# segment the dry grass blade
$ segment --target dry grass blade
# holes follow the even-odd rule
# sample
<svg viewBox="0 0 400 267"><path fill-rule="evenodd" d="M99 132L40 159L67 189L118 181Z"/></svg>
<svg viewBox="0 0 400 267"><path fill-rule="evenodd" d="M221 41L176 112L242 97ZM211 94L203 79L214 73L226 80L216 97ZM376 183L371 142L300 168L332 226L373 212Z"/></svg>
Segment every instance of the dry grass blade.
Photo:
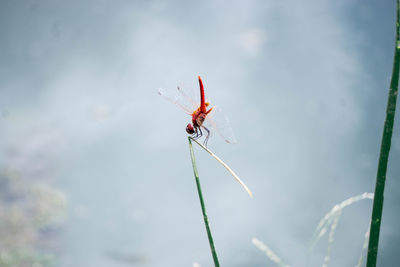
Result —
<svg viewBox="0 0 400 267"><path fill-rule="evenodd" d="M328 226L333 222L335 217L338 212L340 212L346 207L356 202L366 199L372 199L374 198L374 194L365 192L365 193L352 197L343 201L339 204L335 205L321 220L318 225L313 235L311 248L313 248L315 245L319 240L327 231Z"/></svg>
<svg viewBox="0 0 400 267"><path fill-rule="evenodd" d="M368 229L365 234L364 241L362 249L358 263L356 267L362 267L364 251L367 249L368 245L370 230L370 225L369 223Z"/></svg>
<svg viewBox="0 0 400 267"><path fill-rule="evenodd" d="M236 180L246 191L249 195L251 197L253 197L253 195L251 191L246 185L237 175L232 169L217 156L210 150L206 147L193 138L189 137L189 138L195 142L202 148L218 161L221 165L225 167L228 171Z"/></svg>
<svg viewBox="0 0 400 267"><path fill-rule="evenodd" d="M270 260L277 264L278 266L283 267L290 267L290 266L283 263L281 259L266 245L261 241L256 238L252 238L252 242L254 246L255 246L260 250L264 252Z"/></svg>

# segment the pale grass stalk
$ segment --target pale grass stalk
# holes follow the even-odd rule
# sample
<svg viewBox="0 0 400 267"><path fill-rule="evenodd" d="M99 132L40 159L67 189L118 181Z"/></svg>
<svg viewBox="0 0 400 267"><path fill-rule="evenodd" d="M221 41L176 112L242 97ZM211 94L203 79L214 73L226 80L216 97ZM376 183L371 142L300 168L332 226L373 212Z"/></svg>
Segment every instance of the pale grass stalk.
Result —
<svg viewBox="0 0 400 267"><path fill-rule="evenodd" d="M218 161L221 165L225 167L228 171L236 180L246 191L249 195L251 197L253 197L253 195L251 191L246 185L237 175L232 169L217 156L209 149L200 143L196 140L190 137L189 138L195 142L202 148Z"/></svg>
<svg viewBox="0 0 400 267"><path fill-rule="evenodd" d="M337 227L341 214L341 210L339 210L339 211L335 213L335 216L331 225L328 241L328 244L327 253L324 259L324 263L323 263L322 267L328 267L328 263L329 264L332 247L334 240L335 231Z"/></svg>
<svg viewBox="0 0 400 267"><path fill-rule="evenodd" d="M314 246L319 240L327 231L327 229L334 218L336 213L343 210L346 207L356 202L366 199L372 199L374 198L374 194L365 192L365 193L352 197L343 201L339 204L335 205L321 220L318 225L313 235L311 248L315 247Z"/></svg>
<svg viewBox="0 0 400 267"><path fill-rule="evenodd" d="M358 263L356 267L361 267L363 262L363 257L364 253L368 246L370 231L370 224L369 222L368 229L365 234L364 241L360 257Z"/></svg>
<svg viewBox="0 0 400 267"><path fill-rule="evenodd" d="M266 245L261 241L256 238L252 238L252 242L254 246L255 246L260 250L264 252L270 260L277 264L278 266L283 267L290 267L290 266L283 263L281 259Z"/></svg>
<svg viewBox="0 0 400 267"><path fill-rule="evenodd" d="M337 226L343 209L348 206L365 199L373 199L375 194L365 192L365 193L352 197L343 201L339 204L335 205L321 220L318 225L313 235L313 242L311 250L323 235L324 236L328 231L329 226L330 228L328 240L328 247L326 256L324 258L324 262L322 267L327 267L330 260L331 249L334 241L334 237ZM266 253L267 257L276 264L281 267L289 267L288 265L284 264L280 258L266 245L259 240L253 237L252 242L257 248ZM369 238L369 230L365 233L365 238L360 258L356 267L361 267L362 263L363 254L367 247Z"/></svg>

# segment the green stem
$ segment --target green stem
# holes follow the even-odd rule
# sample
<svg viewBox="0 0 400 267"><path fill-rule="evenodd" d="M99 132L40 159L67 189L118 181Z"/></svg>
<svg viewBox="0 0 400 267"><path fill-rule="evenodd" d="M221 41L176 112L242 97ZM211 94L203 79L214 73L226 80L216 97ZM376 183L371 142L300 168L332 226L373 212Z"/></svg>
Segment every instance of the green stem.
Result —
<svg viewBox="0 0 400 267"><path fill-rule="evenodd" d="M200 183L198 172L196 165L194 153L191 140L191 137L188 137L190 153L191 157L194 174L196 182L197 188L198 193L201 207L204 221L206 229L210 247L215 267L219 267L220 266L218 260L214 243L209 224L208 219L206 212L204 201L201 188Z"/></svg>
<svg viewBox="0 0 400 267"><path fill-rule="evenodd" d="M389 154L393 129L398 89L399 76L400 54L400 48L399 29L400 19L399 15L400 1L397 0L396 32L396 43L392 75L386 112L386 116L383 133L380 152L374 198L371 223L369 244L368 248L367 267L375 267L376 265L381 221L384 197L384 191L386 176Z"/></svg>

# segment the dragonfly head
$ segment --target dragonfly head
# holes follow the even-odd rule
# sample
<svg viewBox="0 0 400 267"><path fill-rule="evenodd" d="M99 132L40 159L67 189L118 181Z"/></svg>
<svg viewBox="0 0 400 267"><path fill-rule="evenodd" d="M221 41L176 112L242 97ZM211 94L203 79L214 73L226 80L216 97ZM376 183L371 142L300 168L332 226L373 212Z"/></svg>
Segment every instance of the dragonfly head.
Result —
<svg viewBox="0 0 400 267"><path fill-rule="evenodd" d="M194 129L191 123L189 123L186 128L186 132L191 135L195 133Z"/></svg>

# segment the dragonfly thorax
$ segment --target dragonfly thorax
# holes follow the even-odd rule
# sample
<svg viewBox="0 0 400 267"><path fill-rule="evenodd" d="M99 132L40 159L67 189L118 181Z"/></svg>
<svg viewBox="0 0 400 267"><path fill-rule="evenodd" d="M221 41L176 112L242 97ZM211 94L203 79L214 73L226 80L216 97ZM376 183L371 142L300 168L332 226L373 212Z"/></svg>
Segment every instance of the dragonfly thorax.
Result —
<svg viewBox="0 0 400 267"><path fill-rule="evenodd" d="M199 127L202 126L202 125L204 122L207 114L205 113L202 113L198 114L198 115L195 120L195 125Z"/></svg>

